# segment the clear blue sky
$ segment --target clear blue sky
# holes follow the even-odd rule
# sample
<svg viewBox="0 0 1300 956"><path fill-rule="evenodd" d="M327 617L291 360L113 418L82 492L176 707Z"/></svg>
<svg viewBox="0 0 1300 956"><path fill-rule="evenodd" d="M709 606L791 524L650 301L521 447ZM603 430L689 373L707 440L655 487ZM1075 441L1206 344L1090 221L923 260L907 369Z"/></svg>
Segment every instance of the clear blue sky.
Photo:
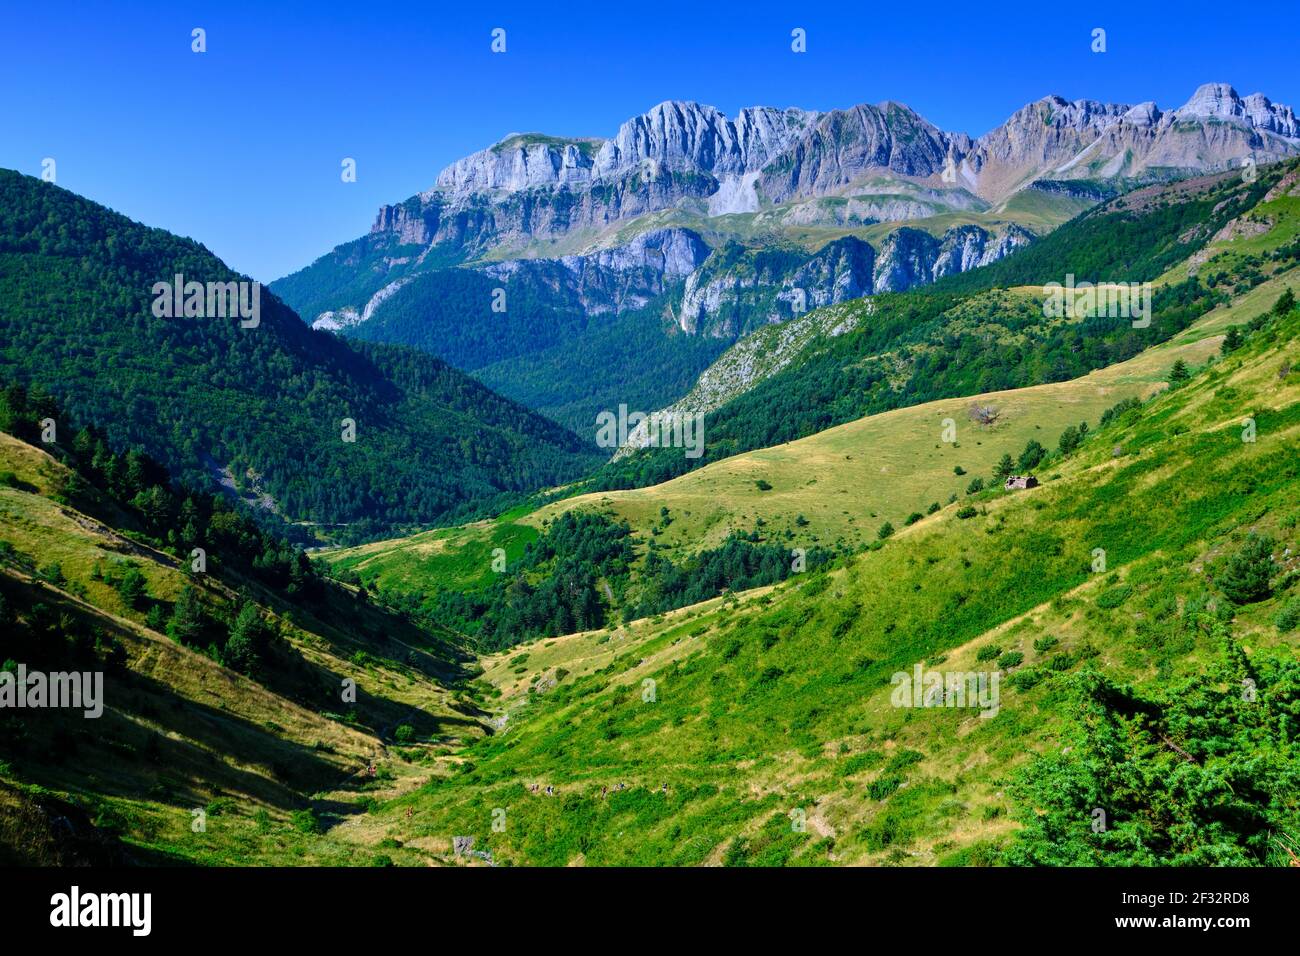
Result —
<svg viewBox="0 0 1300 956"><path fill-rule="evenodd" d="M43 157L56 158L59 184L151 225L197 238L236 268L266 282L367 231L378 206L429 188L442 166L513 131L612 136L621 121L665 99L695 99L728 112L756 104L824 109L891 99L907 103L940 127L980 135L1025 103L1047 95L1180 106L1201 82L1220 81L1300 107L1295 2L1152 4L1148 13L1126 3L997 5L950 3L709 3L672 0L456 5L319 0L314 3L8 3L0 40L0 165L39 175ZM338 173L344 156L357 159L358 183L343 184ZM1089 50L1093 27L1107 29L1108 51L1098 56ZM507 54L489 52L492 28L507 29ZM208 53L192 54L190 30L206 28ZM790 52L790 31L807 29L808 53Z"/></svg>

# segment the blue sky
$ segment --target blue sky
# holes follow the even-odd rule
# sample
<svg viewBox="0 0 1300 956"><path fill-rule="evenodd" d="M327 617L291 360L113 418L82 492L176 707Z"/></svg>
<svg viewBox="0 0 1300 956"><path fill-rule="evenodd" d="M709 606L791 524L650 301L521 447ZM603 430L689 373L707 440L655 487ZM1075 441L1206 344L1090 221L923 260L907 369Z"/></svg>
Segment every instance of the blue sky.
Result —
<svg viewBox="0 0 1300 956"><path fill-rule="evenodd" d="M1152 5L1149 13L1127 4L1030 4L1017 8L952 3L840 4L648 2L489 4L449 11L438 3L312 3L26 4L9 7L0 41L0 165L37 175L44 157L55 158L59 184L151 225L197 238L236 268L266 282L367 231L378 206L429 188L442 166L515 130L610 137L621 121L665 99L695 99L733 113L756 104L824 109L891 99L907 103L940 127L980 135L1025 103L1052 92L1074 98L1181 105L1201 82L1220 81L1300 107L1300 72L1295 67L1297 12L1294 3ZM493 27L507 29L507 53L494 56L489 48ZM207 30L208 53L190 52L193 27ZM808 53L791 53L790 31L807 30ZM342 158L356 158L357 183L340 182ZM1107 53L1091 53L1091 30L1107 29Z"/></svg>

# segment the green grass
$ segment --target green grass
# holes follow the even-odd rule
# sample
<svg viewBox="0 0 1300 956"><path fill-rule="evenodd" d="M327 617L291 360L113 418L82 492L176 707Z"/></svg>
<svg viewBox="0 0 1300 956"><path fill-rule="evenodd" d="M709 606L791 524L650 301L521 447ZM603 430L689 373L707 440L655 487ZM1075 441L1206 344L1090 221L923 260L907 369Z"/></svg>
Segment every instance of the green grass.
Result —
<svg viewBox="0 0 1300 956"><path fill-rule="evenodd" d="M1067 678L1087 666L1152 689L1203 670L1217 651L1188 615L1208 592L1204 568L1239 545L1249 530L1267 531L1296 553L1300 481L1293 453L1300 435L1300 374L1278 377L1284 361L1300 355L1294 314L1285 333L1226 360L1090 438L1074 457L1059 464L1060 479L1022 494L985 493L977 518L959 522L946 513L908 528L834 572L687 609L614 632L593 632L525 646L529 674L562 667L570 673L541 696L523 691L528 681L495 659L486 660L485 678L501 692L500 709L511 715L506 731L466 750L468 769L381 808L378 821L394 837L476 833L499 859L517 863L914 862L982 859L1013 836L1007 780L1033 753L1049 751L1065 727ZM947 670L979 670L978 649L990 645L1024 656L1013 672L1032 674L1005 687L998 716L984 720L971 711L891 708L889 676L927 659ZM1237 609L1233 630L1254 655L1295 652L1272 624L1281 597ZM805 836L789 830L788 813L801 808L815 824ZM1258 441L1242 443L1239 419L1249 411L1259 423ZM500 834L487 826L491 807L505 808L509 824ZM1097 546L1107 550L1107 572L1093 574L1090 561ZM420 823L408 828L402 813L409 805ZM654 680L654 701L645 699L645 679Z"/></svg>

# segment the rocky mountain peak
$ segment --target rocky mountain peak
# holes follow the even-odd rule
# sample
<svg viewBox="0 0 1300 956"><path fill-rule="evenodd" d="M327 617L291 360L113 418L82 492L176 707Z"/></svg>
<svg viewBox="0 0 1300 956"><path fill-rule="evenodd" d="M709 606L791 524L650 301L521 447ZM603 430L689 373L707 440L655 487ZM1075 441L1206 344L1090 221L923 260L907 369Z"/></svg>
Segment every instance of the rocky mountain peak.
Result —
<svg viewBox="0 0 1300 956"><path fill-rule="evenodd" d="M1225 83L1207 83L1197 89L1187 103L1174 112L1175 117L1181 120L1216 119L1230 121L1264 130L1289 138L1300 138L1300 126L1291 107L1274 105L1264 94L1257 93L1241 98L1233 87Z"/></svg>
<svg viewBox="0 0 1300 956"><path fill-rule="evenodd" d="M618 176L651 161L670 171L705 171L719 178L742 175L759 169L805 127L809 115L801 111L759 107L743 110L734 121L714 107L691 102L664 101L645 113L626 121L612 140L605 143L595 160L596 174L604 179Z"/></svg>
<svg viewBox="0 0 1300 956"><path fill-rule="evenodd" d="M1216 116L1225 117L1239 115L1241 110L1241 100L1234 88L1230 84L1216 82L1200 85L1185 105L1175 111L1182 115L1191 116Z"/></svg>

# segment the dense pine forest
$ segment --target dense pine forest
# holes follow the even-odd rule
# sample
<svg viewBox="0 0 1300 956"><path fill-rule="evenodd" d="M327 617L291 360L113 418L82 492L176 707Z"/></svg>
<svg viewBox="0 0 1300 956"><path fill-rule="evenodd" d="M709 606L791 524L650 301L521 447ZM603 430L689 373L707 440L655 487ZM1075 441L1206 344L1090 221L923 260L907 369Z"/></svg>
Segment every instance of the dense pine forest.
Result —
<svg viewBox="0 0 1300 956"><path fill-rule="evenodd" d="M245 329L234 318L164 319L151 312L153 285L181 274L189 281L231 281L241 279L195 242L144 227L48 183L5 170L0 176L0 372L23 385L44 387L75 420L99 423L115 446L140 448L194 487L227 485L286 522L308 521L324 533L350 541L400 526L485 514L539 487L577 477L596 460L574 434L489 390L436 358L401 347L348 342L311 329L264 289L259 326ZM435 448L449 453L446 463L430 468L427 456ZM346 439L347 419L355 424L355 442Z"/></svg>

